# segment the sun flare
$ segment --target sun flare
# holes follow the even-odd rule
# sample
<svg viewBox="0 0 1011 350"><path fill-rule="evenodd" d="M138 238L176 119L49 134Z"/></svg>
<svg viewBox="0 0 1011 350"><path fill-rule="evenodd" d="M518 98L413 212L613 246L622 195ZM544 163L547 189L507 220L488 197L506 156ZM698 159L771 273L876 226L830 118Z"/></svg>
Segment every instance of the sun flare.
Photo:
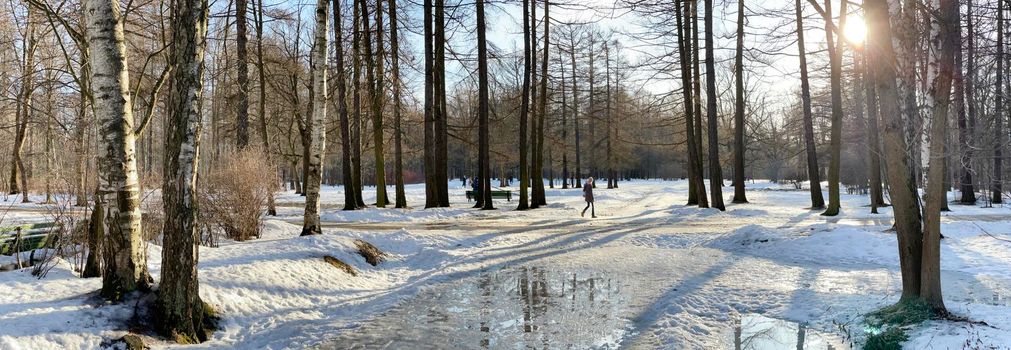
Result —
<svg viewBox="0 0 1011 350"><path fill-rule="evenodd" d="M843 29L843 32L847 40L854 42L861 43L863 42L867 33L867 28L865 23L862 17L853 16L853 17L848 18Z"/></svg>

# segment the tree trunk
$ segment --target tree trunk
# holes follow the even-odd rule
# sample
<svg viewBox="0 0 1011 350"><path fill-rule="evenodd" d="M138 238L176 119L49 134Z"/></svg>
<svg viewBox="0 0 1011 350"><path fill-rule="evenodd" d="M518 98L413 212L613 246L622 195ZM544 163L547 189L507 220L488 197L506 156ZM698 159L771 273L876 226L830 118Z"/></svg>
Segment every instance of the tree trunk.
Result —
<svg viewBox="0 0 1011 350"><path fill-rule="evenodd" d="M445 0L436 0L434 31L434 46L435 52L434 67L436 76L435 85L435 91L437 96L436 103L435 133L436 137L435 147L436 153L434 159L436 193L439 207L449 207L448 186L448 116L446 88L445 51L446 40L445 27Z"/></svg>
<svg viewBox="0 0 1011 350"><path fill-rule="evenodd" d="M930 61L928 77L930 88L930 100L928 104L933 104L929 150L928 178L926 192L926 209L924 214L922 246L922 258L920 267L921 283L919 292L922 299L936 311L945 310L942 296L940 278L940 243L941 235L940 218L942 206L947 202L946 191L944 186L945 170L943 164L946 158L945 149L952 81L954 68L954 55L959 45L958 4L957 0L933 0L930 8L940 11L940 16L932 18L930 32Z"/></svg>
<svg viewBox="0 0 1011 350"><path fill-rule="evenodd" d="M605 134L606 140L605 148L606 156L606 162L608 179L607 184L607 189L613 189L613 168L612 147L611 140L612 126L611 101L612 97L611 92L611 79L610 65L609 46L607 42L604 43L605 67L605 81L606 85L605 96L605 121L607 129Z"/></svg>
<svg viewBox="0 0 1011 350"><path fill-rule="evenodd" d="M439 207L439 201L437 191L435 167L435 146L436 142L435 127L436 100L435 89L434 53L433 30L433 5L432 0L425 0L423 8L424 25L425 77L424 144L424 167L426 187L426 203L425 208Z"/></svg>
<svg viewBox="0 0 1011 350"><path fill-rule="evenodd" d="M359 1L364 35L363 39L365 48L366 78L368 93L370 97L375 161L376 207L383 208L388 204L385 182L385 161L383 147L384 140L383 127L382 99L385 94L383 87L383 58L375 59L373 55L371 34L372 30L369 21L369 12L365 1ZM382 46L381 1L377 1L375 12L377 17L376 52L381 58Z"/></svg>
<svg viewBox="0 0 1011 350"><path fill-rule="evenodd" d="M698 149L698 154L696 170L700 177L704 179L706 174L704 169L705 155L705 144L703 141L703 125L701 77L701 66L699 54L701 41L699 35L698 4L698 0L691 0L692 44L691 52L692 54L693 76L693 99L695 135L696 140L695 143ZM699 203L699 208L709 208L709 203L705 189L702 187L696 187L700 194Z"/></svg>
<svg viewBox="0 0 1011 350"><path fill-rule="evenodd" d="M336 62L337 104L341 143L342 169L341 167L342 183L344 190L344 205L343 210L358 210L354 187L352 164L350 126L346 98L347 94L346 77L344 68L345 58L344 54L342 21L340 1L333 1L333 25L335 34Z"/></svg>
<svg viewBox="0 0 1011 350"><path fill-rule="evenodd" d="M813 121L810 92L808 77L805 45L804 41L802 4L801 0L796 0L797 35L801 83L801 96L803 108L804 134L805 146L807 158L807 168L812 204L811 209L816 210L823 209L825 206L820 186L820 176L817 159L817 154L814 137Z"/></svg>
<svg viewBox="0 0 1011 350"><path fill-rule="evenodd" d="M352 167L352 185L357 208L364 208L362 176L361 149L362 118L361 107L361 34L362 30L367 30L367 28L362 28L359 2L365 0L354 0L353 5L353 30L352 49L353 53L352 66L353 102L352 106L353 112L351 123Z"/></svg>
<svg viewBox="0 0 1011 350"><path fill-rule="evenodd" d="M995 102L994 129L995 139L992 144L994 145L993 156L993 163L991 185L991 202L994 204L1002 203L1003 147L1005 143L1005 139L1003 130L1004 108L1003 78L1004 70L1004 19L1004 4L1005 0L998 0L997 13L997 41L996 46L997 50L996 59L996 91L994 96Z"/></svg>
<svg viewBox="0 0 1011 350"><path fill-rule="evenodd" d="M148 290L151 283L147 270L145 243L142 239L139 185L136 166L134 124L131 107L123 21L118 0L87 0L86 5L87 34L92 71L91 85L95 112L100 124L99 161L99 199L113 204L105 206L106 237L104 258L105 262L102 295L109 300L120 300L127 294L139 289Z"/></svg>
<svg viewBox="0 0 1011 350"><path fill-rule="evenodd" d="M744 120L745 108L745 94L743 76L744 26L744 14L745 8L743 0L738 0L737 45L735 59L735 74L736 96L735 115L734 120L735 124L734 153L734 192L733 203L748 203L745 191L745 156L744 133L745 124Z"/></svg>
<svg viewBox="0 0 1011 350"><path fill-rule="evenodd" d="M573 115L575 171L572 177L572 189L580 188L579 181L583 176L581 165L581 144L579 116L579 92L577 84L577 69L575 51L576 53L576 44L573 33L570 39L570 54L572 78L571 79L573 99Z"/></svg>
<svg viewBox="0 0 1011 350"><path fill-rule="evenodd" d="M237 120L236 125L236 140L238 149L243 149L249 144L248 119L248 84L247 35L247 23L246 19L247 5L247 0L236 0L235 4L236 38L236 61L237 75L236 116Z"/></svg>
<svg viewBox="0 0 1011 350"><path fill-rule="evenodd" d="M476 180L480 181L482 209L487 210L494 209L491 194L490 157L489 110L487 47L485 17L483 0L477 0L476 4L478 53L478 77L479 81L478 100L479 135L479 174Z"/></svg>
<svg viewBox="0 0 1011 350"><path fill-rule="evenodd" d="M27 12L26 25L27 33L25 38L24 59L21 75L21 82L20 100L17 105L18 109L15 120L15 135L11 160L10 194L22 193L22 202L26 203L30 202L29 195L30 191L27 180L27 174L22 155L30 119L33 114L33 94L35 87L35 54L37 46L36 30L34 20L34 12L30 6Z"/></svg>
<svg viewBox="0 0 1011 350"><path fill-rule="evenodd" d="M878 95L884 135L884 152L887 176L895 219L903 290L900 303L920 298L920 272L922 249L921 213L916 191L915 180L910 163L911 157L906 156L907 139L905 134L898 90L896 83L897 74L894 65L885 63L895 55L892 43L893 37L887 7L885 0L865 0L864 5L867 16L869 39L868 46L870 57L869 67L873 67L876 91Z"/></svg>
<svg viewBox="0 0 1011 350"><path fill-rule="evenodd" d="M395 163L394 167L395 185L395 208L407 208L403 170L403 155L401 117L401 77L399 67L399 52L397 9L396 0L388 0L388 6L390 26L392 84L394 107L393 111L394 115L394 119Z"/></svg>
<svg viewBox="0 0 1011 350"><path fill-rule="evenodd" d="M162 281L159 287L155 310L159 332L181 343L199 342L207 339L204 322L206 311L199 295L197 270L199 233L198 225L197 174L199 163L199 141L201 125L201 102L203 75L202 63L206 45L208 6L205 0L175 1L173 8L173 42L171 56L176 68L172 71L173 87L170 98L163 188L163 206L165 214L162 262Z"/></svg>
<svg viewBox="0 0 1011 350"><path fill-rule="evenodd" d="M869 51L865 48L864 55L865 78L864 87L867 121L868 152L869 166L868 172L869 176L871 213L878 213L877 209L885 205L883 197L881 159L881 150L878 132L879 131L878 122L879 118L878 113L878 102L875 86L875 81L873 69L870 65L871 61Z"/></svg>
<svg viewBox="0 0 1011 350"><path fill-rule="evenodd" d="M105 235L104 211L100 201L96 201L91 213L87 241L87 249L88 253L83 271L82 270L81 278L87 278L102 277L102 268L101 264L102 252L102 241Z"/></svg>
<svg viewBox="0 0 1011 350"><path fill-rule="evenodd" d="M535 152L533 158L534 163L532 168L534 176L532 195L532 204L534 208L546 205L546 200L543 177L544 153L544 145L545 123L547 108L548 65L550 48L549 31L550 18L549 14L550 0L544 0L544 14L543 21L544 25L543 44L543 55L540 63L541 65L540 93L539 110L535 118L535 129L533 141L535 144ZM531 22L532 27L536 17ZM535 7L536 1L531 6Z"/></svg>
<svg viewBox="0 0 1011 350"><path fill-rule="evenodd" d="M255 13L257 40L256 44L257 52L257 64L259 83L259 124L264 157L271 158L270 148L267 127L266 96L266 77L263 50L263 46L264 10L262 0L257 1L257 7ZM268 200L268 215L273 216L277 216L274 193L270 193L267 198ZM276 177L272 177L271 181L277 181ZM245 62L244 60L239 62Z"/></svg>
<svg viewBox="0 0 1011 350"><path fill-rule="evenodd" d="M327 112L326 107L329 91L327 83L328 43L327 37L329 0L318 0L315 13L315 32L311 55L311 69L313 89L312 116L306 124L311 138L307 162L306 181L304 185L306 195L302 236L320 234L322 230L320 223L320 188L322 184L322 171L325 154L326 140ZM366 19L365 24L367 28L367 16L362 16ZM367 51L368 56L372 54Z"/></svg>
<svg viewBox="0 0 1011 350"><path fill-rule="evenodd" d="M561 136L562 158L562 189L568 189L569 187L570 176L568 164L568 127L567 129L568 106L566 86L565 70L564 64L561 57L559 57L559 63L560 81L559 86L561 90L560 94L562 99L561 114Z"/></svg>
<svg viewBox="0 0 1011 350"><path fill-rule="evenodd" d="M968 64L968 79L965 79L963 68L963 54L961 48L956 49L956 64L954 88L955 92L955 107L958 114L958 139L960 154L960 168L959 189L961 193L960 203L968 205L977 203L973 181L972 157L973 153L972 137L973 133L970 129L966 113L966 108L968 103L969 118L974 119L975 111L973 99L975 59L974 54L974 41L972 13L973 9L973 0L967 0L967 29L969 53ZM961 37L956 40L961 46ZM957 35L961 36L961 31L958 31Z"/></svg>
<svg viewBox="0 0 1011 350"><path fill-rule="evenodd" d="M689 187L689 199L687 205L698 205L702 207L708 207L704 182L702 177L699 147L696 141L695 129L694 102L692 85L691 60L692 55L689 51L693 48L692 39L688 37L691 33L691 23L682 20L690 18L691 4L686 4L683 13L680 7L680 2L676 2L676 19L678 23L678 35L679 55L681 63L681 72L682 92L684 101L686 140L688 151Z"/></svg>
<svg viewBox="0 0 1011 350"><path fill-rule="evenodd" d="M706 73L707 107L709 155L710 183L711 206L725 212L724 202L722 196L722 173L719 152L717 98L716 87L713 28L713 0L705 0L705 37Z"/></svg>
<svg viewBox="0 0 1011 350"><path fill-rule="evenodd" d="M842 139L842 116L843 118L841 71L843 44L842 38L836 43L833 36L831 1L826 0L825 6L826 28L826 40L830 58L830 77L832 106L830 160L828 175L829 197L829 204L822 216L834 216L840 213L840 174ZM840 21L839 28L844 28L847 10L846 1L842 1L840 9Z"/></svg>
<svg viewBox="0 0 1011 350"><path fill-rule="evenodd" d="M530 93L531 87L530 77L531 73L531 55L532 57L530 34L531 30L530 15L530 0L523 0L524 63L520 113L519 128L519 176L520 180L519 191L519 200L517 210L524 210L528 209L528 204L529 170L527 138Z"/></svg>

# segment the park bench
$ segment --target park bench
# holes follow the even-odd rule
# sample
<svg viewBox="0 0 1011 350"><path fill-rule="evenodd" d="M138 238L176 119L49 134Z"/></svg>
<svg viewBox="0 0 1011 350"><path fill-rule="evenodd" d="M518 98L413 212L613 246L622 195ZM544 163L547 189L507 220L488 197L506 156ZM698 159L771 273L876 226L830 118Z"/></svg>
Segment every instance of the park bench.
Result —
<svg viewBox="0 0 1011 350"><path fill-rule="evenodd" d="M511 201L511 191L507 190L491 190L491 198L505 198L509 201ZM469 201L473 200L475 196L473 190L466 191L466 196Z"/></svg>
<svg viewBox="0 0 1011 350"><path fill-rule="evenodd" d="M56 230L57 224L53 222L43 223L27 224L19 226L5 227L0 227L0 255L13 255L20 252L32 251L53 246L57 239Z"/></svg>

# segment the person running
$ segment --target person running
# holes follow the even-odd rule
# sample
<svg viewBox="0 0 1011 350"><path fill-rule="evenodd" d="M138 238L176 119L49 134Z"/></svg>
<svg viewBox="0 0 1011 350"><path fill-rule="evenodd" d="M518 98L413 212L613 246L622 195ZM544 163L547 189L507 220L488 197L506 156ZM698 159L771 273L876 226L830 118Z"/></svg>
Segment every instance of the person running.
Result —
<svg viewBox="0 0 1011 350"><path fill-rule="evenodd" d="M587 205L582 211L581 216L585 217L585 213L587 209L591 209L591 217L596 218L594 210L594 204L593 187L594 179L590 176L586 181L583 186L583 195Z"/></svg>

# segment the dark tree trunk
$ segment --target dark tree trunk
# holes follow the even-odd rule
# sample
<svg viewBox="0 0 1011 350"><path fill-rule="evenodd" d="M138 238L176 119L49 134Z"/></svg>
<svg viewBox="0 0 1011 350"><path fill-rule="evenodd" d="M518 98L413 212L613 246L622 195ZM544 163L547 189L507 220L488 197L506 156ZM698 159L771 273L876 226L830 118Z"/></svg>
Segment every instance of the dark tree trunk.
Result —
<svg viewBox="0 0 1011 350"><path fill-rule="evenodd" d="M531 87L530 77L532 69L531 64L531 59L534 54L531 51L531 46L530 34L532 26L530 22L530 0L523 0L523 24L524 46L524 61L521 103L519 126L519 175L520 179L519 194L519 201L517 210L525 210L529 208L529 199L528 194L529 180L529 170L527 137L530 93Z"/></svg>
<svg viewBox="0 0 1011 350"><path fill-rule="evenodd" d="M550 47L549 34L550 26L549 28L550 19L549 12L550 0L544 0L544 14L543 55L541 61L541 78L540 82L541 90L539 106L539 111L536 116L535 135L533 141L536 145L533 157L534 162L533 171L534 177L532 193L532 205L535 207L546 205L546 200L543 177L545 120L547 111L548 79L548 67ZM535 23L532 18L532 25Z"/></svg>
<svg viewBox="0 0 1011 350"><path fill-rule="evenodd" d="M395 163L394 167L395 185L395 192L396 196L395 203L396 208L407 208L403 170L403 155L401 117L401 77L399 67L399 52L397 9L396 0L388 0L388 6L390 26L390 30L391 60L393 97L394 101L394 121Z"/></svg>
<svg viewBox="0 0 1011 350"><path fill-rule="evenodd" d="M352 186L357 208L364 208L362 174L361 152L362 154L361 144L362 122L361 89L362 85L361 78L361 72L362 68L361 63L361 32L366 29L362 28L359 2L365 0L354 0L353 5L353 14L352 63L352 77L351 82L353 86L352 99L352 115L350 135L351 136L352 166Z"/></svg>
<svg viewBox="0 0 1011 350"><path fill-rule="evenodd" d="M435 182L439 207L449 207L448 184L448 116L446 85L445 54L446 39L445 25L445 0L436 0L435 12L434 35L435 57L434 61L436 78L435 85L437 97L436 102L436 119L435 128L436 140L435 172L436 176Z"/></svg>
<svg viewBox="0 0 1011 350"><path fill-rule="evenodd" d="M973 132L969 127L971 123L967 121L975 119L974 91L975 83L975 61L973 15L973 0L967 0L967 19L968 69L963 71L963 54L961 49L956 50L955 95L956 112L958 113L958 125L959 131L958 138L960 153L960 170L959 189L961 193L960 204L976 204L976 197L973 180L973 169L972 165L973 147L972 138ZM966 107L968 107L968 120L966 113ZM967 70L968 80L964 77ZM961 45L961 37L957 40Z"/></svg>
<svg viewBox="0 0 1011 350"><path fill-rule="evenodd" d="M572 177L572 189L580 188L579 181L583 176L581 165L581 144L579 114L579 94L577 82L576 49L576 43L573 38L570 38L571 49L570 54L572 78L571 79L573 99L572 107L573 111L574 145L575 167L575 171Z"/></svg>
<svg viewBox="0 0 1011 350"><path fill-rule="evenodd" d="M236 116L237 120L236 125L236 137L237 147L241 149L245 148L249 142L249 131L248 133L249 119L248 105L249 103L248 92L249 90L247 48L247 0L236 0L235 12L236 30L236 61L237 75Z"/></svg>
<svg viewBox="0 0 1011 350"><path fill-rule="evenodd" d="M733 203L748 203L745 191L745 156L744 133L745 124L744 120L745 110L745 95L743 76L744 26L744 14L745 8L743 0L738 0L737 45L735 59L735 74L736 96L735 115L734 120L735 124L734 153L734 192Z"/></svg>
<svg viewBox="0 0 1011 350"><path fill-rule="evenodd" d="M840 208L840 174L842 139L842 94L841 71L843 44L843 38L838 39L838 45L834 39L833 33L831 1L826 0L825 6L826 28L826 41L830 56L830 77L832 106L831 111L831 141L830 150L831 154L828 175L829 197L829 206L822 215L827 216L834 216L839 214ZM843 1L840 8L840 28L845 28L846 10L846 1Z"/></svg>
<svg viewBox="0 0 1011 350"><path fill-rule="evenodd" d="M815 145L810 92L808 77L805 45L804 41L802 3L801 0L796 0L796 9L797 35L801 83L801 96L803 108L804 134L805 146L807 158L807 169L810 186L810 190L813 210L824 209L825 205L820 186L820 176L817 159L817 153Z"/></svg>
<svg viewBox="0 0 1011 350"><path fill-rule="evenodd" d="M864 56L865 78L864 86L865 100L866 106L869 168L868 169L871 212L876 214L878 208L885 205L883 197L881 158L881 150L879 136L879 129L878 122L879 118L877 97L874 80L873 69L870 65L871 61L869 57L869 52L865 49Z"/></svg>
<svg viewBox="0 0 1011 350"><path fill-rule="evenodd" d="M381 1L377 1L375 10L376 18L376 53L378 58L373 55L372 31L369 20L369 13L366 1L359 1L361 13L366 66L366 79L367 89L370 99L372 126L375 176L374 181L376 188L376 207L383 208L388 204L386 189L383 126L383 111L382 107L384 94L383 82L384 78L382 53L383 49L382 34Z"/></svg>
<svg viewBox="0 0 1011 350"><path fill-rule="evenodd" d="M494 209L491 194L490 157L489 108L488 80L487 51L484 6L484 0L476 0L478 55L479 94L478 99L479 131L479 174L476 180L480 181L482 209L487 210Z"/></svg>
<svg viewBox="0 0 1011 350"><path fill-rule="evenodd" d="M998 0L997 13L996 74L994 129L995 139L992 144L994 145L993 156L993 163L991 185L991 202L995 204L1002 203L1002 185L1003 147L1005 143L1005 136L1003 130L1004 108L1003 78L1004 70L1004 19L1004 6L1005 0Z"/></svg>
<svg viewBox="0 0 1011 350"><path fill-rule="evenodd" d="M561 139L562 161L562 189L568 189L569 185L570 177L568 165L568 127L567 129L568 106L566 86L565 69L562 59L559 56L559 64L560 82L559 86L561 90L560 93L562 101L561 112Z"/></svg>
<svg viewBox="0 0 1011 350"><path fill-rule="evenodd" d="M711 206L724 212L725 208L722 196L722 173L719 152L717 99L715 69L713 26L713 0L705 0L705 37L706 73L707 107L709 153L710 185Z"/></svg>
<svg viewBox="0 0 1011 350"><path fill-rule="evenodd" d="M358 210L352 167L352 146L350 125L346 98L347 94L346 77L344 69L345 57L344 53L341 5L340 1L332 2L333 10L333 25L335 33L336 61L337 104L341 143L342 166L341 171L344 190L344 205L343 210Z"/></svg>
<svg viewBox="0 0 1011 350"><path fill-rule="evenodd" d="M688 205L700 205L700 207L708 207L705 188L701 170L700 154L695 134L695 122L692 91L691 57L692 39L688 37L691 33L691 23L682 19L690 19L691 4L687 4L682 12L680 2L676 2L676 18L678 22L678 35L679 53L681 64L681 72L682 92L684 101L686 140L688 155L689 182L690 184Z"/></svg>
<svg viewBox="0 0 1011 350"><path fill-rule="evenodd" d="M438 190L436 182L435 152L436 138L435 122L436 106L435 84L436 76L435 71L433 33L433 5L432 0L425 0L423 6L424 30L424 53L425 57L424 64L425 75L424 120L423 124L424 132L424 164L426 196L425 208L433 208L439 206Z"/></svg>

